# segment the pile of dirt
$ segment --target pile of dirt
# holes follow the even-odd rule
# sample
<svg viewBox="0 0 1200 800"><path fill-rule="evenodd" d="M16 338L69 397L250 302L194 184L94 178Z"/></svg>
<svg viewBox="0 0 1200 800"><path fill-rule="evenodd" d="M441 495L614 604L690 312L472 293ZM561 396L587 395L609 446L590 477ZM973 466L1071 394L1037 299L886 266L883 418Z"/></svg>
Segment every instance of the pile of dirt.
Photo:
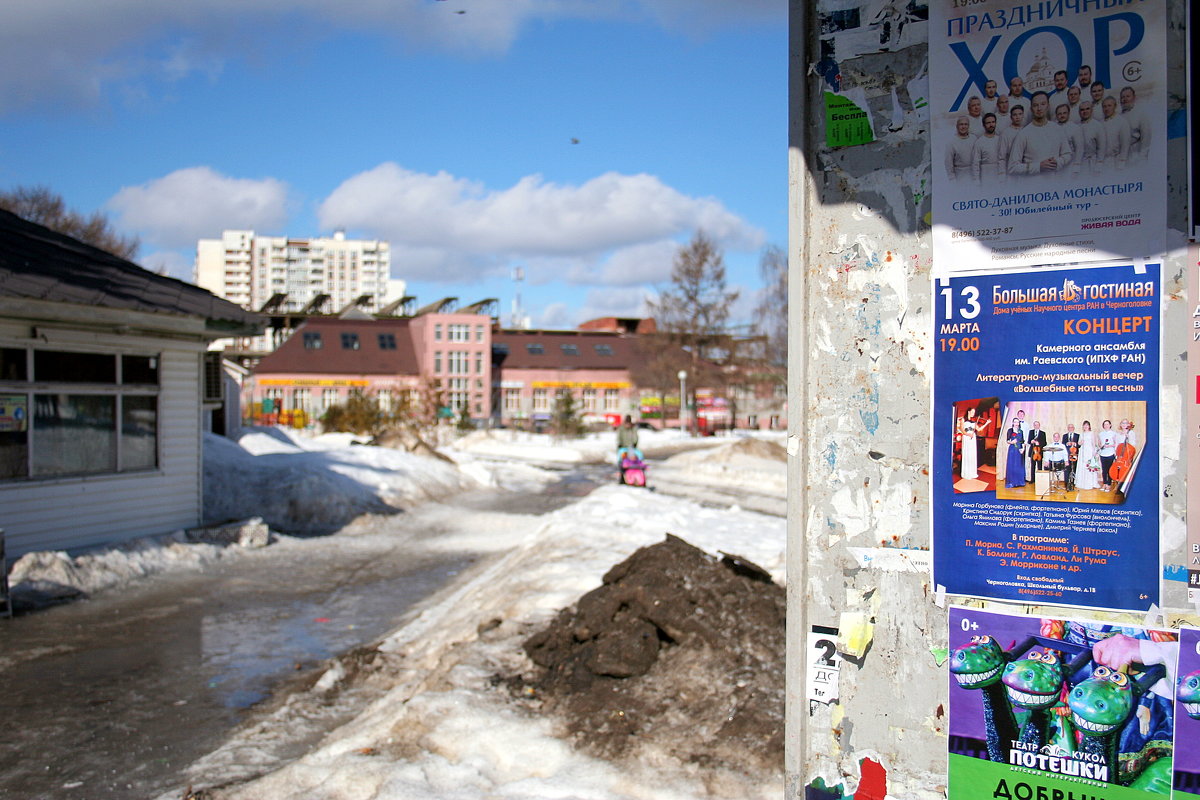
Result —
<svg viewBox="0 0 1200 800"><path fill-rule="evenodd" d="M783 757L785 593L762 568L735 556L713 557L670 534L664 542L638 550L603 576L603 585L583 596L575 606L561 611L550 626L526 640L524 650L539 669L517 681L517 695L564 723L576 745L605 759L636 758L653 752L666 753L684 762L748 773L781 770Z"/></svg>

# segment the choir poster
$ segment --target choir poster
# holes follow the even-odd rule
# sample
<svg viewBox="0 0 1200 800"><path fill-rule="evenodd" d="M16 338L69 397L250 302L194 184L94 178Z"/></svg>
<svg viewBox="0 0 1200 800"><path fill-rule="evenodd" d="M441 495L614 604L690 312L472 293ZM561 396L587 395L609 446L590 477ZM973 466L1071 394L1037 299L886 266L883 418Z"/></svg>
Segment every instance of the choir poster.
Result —
<svg viewBox="0 0 1200 800"><path fill-rule="evenodd" d="M1185 627L1179 631L1180 641L1176 695L1175 718L1178 746L1175 754L1173 787L1175 791L1173 797L1177 800L1200 800L1200 629Z"/></svg>
<svg viewBox="0 0 1200 800"><path fill-rule="evenodd" d="M933 163L934 258L939 274L982 268L994 269L1158 256L1163 251L1166 204L1166 139L1167 133L1166 6L1165 2L1065 2L1058 0L930 0L930 84Z"/></svg>
<svg viewBox="0 0 1200 800"><path fill-rule="evenodd" d="M1170 796L1173 775L1178 782L1177 749L1192 752L1200 736L1185 737L1180 727L1194 721L1181 718L1176 709L1175 675L1177 662L1181 673L1188 639L1181 643L1179 632L1064 618L1026 617L955 607L950 613L948 797L953 800L972 798L1006 798L1010 800L1085 798L1112 800Z"/></svg>
<svg viewBox="0 0 1200 800"><path fill-rule="evenodd" d="M1159 602L1160 576L1159 519L1160 267L1154 264L957 276L934 281L934 383L931 442L934 582L950 594L1022 602L1114 609L1146 609Z"/></svg>

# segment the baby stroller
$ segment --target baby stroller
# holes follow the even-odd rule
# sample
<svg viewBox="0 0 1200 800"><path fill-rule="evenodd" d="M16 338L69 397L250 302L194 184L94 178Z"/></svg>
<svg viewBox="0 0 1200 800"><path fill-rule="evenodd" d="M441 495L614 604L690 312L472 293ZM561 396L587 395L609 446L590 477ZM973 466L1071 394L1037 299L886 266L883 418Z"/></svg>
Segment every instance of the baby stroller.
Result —
<svg viewBox="0 0 1200 800"><path fill-rule="evenodd" d="M620 483L625 485L646 487L645 463L641 452L635 448L622 448L617 451L620 474Z"/></svg>

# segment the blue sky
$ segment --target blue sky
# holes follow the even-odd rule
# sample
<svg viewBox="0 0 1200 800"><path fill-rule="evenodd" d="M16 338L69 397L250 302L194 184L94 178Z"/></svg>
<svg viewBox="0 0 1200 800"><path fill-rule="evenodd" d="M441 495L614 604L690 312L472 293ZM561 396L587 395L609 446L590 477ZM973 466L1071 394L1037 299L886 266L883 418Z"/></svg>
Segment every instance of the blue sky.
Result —
<svg viewBox="0 0 1200 800"><path fill-rule="evenodd" d="M786 0L340 0L209 0L201 5L140 0L41 0L0 6L0 187L47 185L79 211L104 210L120 231L141 237L140 263L189 280L197 238L217 238L225 227L306 238L344 228L349 236L390 240L394 273L423 304L448 295L467 303L495 296L506 325L514 293L511 268L523 266L522 304L538 327L569 327L595 316L641 314L645 298L667 283L674 251L701 227L723 247L731 285L743 289L738 321L748 321L759 282L757 267L762 247L786 242Z"/></svg>

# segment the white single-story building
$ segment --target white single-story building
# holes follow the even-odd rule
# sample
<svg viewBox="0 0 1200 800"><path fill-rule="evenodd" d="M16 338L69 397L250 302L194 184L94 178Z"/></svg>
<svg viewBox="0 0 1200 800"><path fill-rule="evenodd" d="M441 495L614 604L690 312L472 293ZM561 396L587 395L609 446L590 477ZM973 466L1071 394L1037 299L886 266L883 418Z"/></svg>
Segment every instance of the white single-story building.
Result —
<svg viewBox="0 0 1200 800"><path fill-rule="evenodd" d="M263 318L192 284L157 274L72 238L0 210L0 519L10 559L34 550L72 550L196 526L202 521L202 434L206 416L224 395L224 374L219 361L205 355L210 342L218 338L254 335L262 330Z"/></svg>

